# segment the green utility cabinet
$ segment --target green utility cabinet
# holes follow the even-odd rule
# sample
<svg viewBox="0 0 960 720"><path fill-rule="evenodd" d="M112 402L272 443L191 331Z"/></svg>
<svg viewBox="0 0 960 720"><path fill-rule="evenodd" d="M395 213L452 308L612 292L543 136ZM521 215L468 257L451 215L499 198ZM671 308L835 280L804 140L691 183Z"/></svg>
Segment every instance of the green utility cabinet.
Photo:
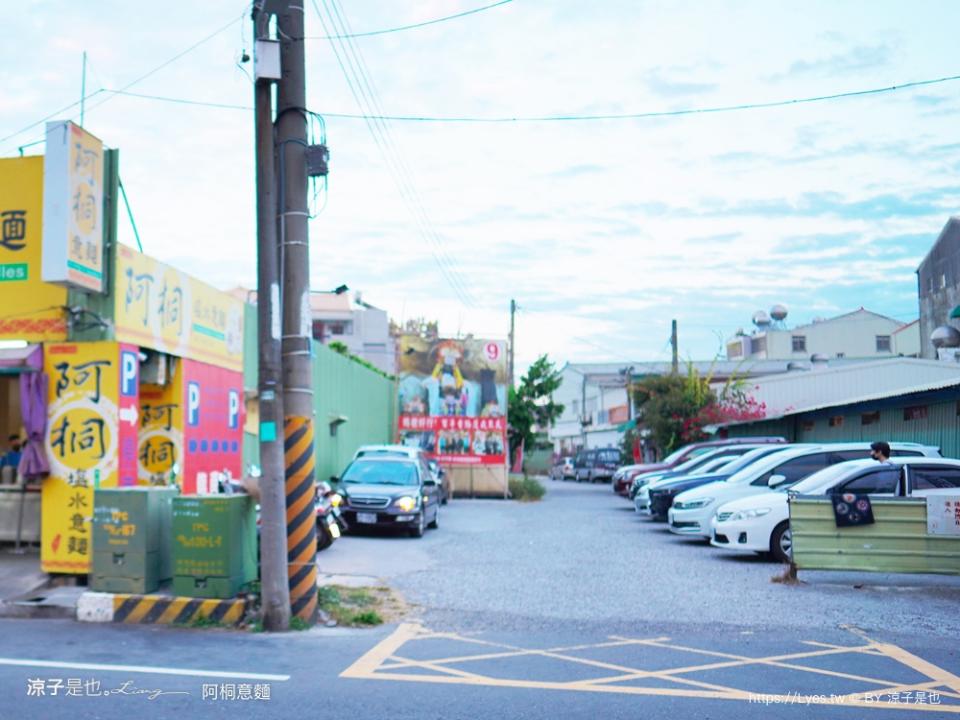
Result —
<svg viewBox="0 0 960 720"><path fill-rule="evenodd" d="M170 532L172 517L172 502L178 491L176 487L127 487L98 489L94 493L93 532L93 562L90 588L98 591L141 594L155 591L161 583L172 576Z"/></svg>
<svg viewBox="0 0 960 720"><path fill-rule="evenodd" d="M210 598L231 598L237 595L243 586L257 579L257 557L256 512L253 498L245 494L233 495L180 496L173 500L173 590L176 595Z"/></svg>

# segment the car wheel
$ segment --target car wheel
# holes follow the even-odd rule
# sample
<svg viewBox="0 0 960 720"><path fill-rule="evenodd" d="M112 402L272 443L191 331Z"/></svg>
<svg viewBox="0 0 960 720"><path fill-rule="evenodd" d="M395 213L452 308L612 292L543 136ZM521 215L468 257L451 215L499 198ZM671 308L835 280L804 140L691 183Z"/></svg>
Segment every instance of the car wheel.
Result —
<svg viewBox="0 0 960 720"><path fill-rule="evenodd" d="M427 526L432 529L438 529L439 527L440 508L441 507L437 506L435 512L433 520Z"/></svg>
<svg viewBox="0 0 960 720"><path fill-rule="evenodd" d="M772 534L771 539L770 552L774 559L783 563L789 563L792 559L792 536L789 521L785 521L776 526Z"/></svg>
<svg viewBox="0 0 960 720"><path fill-rule="evenodd" d="M418 538L422 538L424 534L425 530L425 522L424 513L425 512L421 511L418 516L417 523L416 527L410 530L411 537Z"/></svg>

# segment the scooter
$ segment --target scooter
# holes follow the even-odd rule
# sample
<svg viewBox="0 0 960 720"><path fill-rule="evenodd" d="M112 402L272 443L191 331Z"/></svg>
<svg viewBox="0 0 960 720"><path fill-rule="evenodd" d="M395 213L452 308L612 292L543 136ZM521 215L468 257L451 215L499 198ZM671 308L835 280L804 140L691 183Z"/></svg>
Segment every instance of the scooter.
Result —
<svg viewBox="0 0 960 720"><path fill-rule="evenodd" d="M339 507L340 496L334 492L331 486L325 482L319 482L316 489L317 549L318 552L326 549L347 530L347 525L340 512Z"/></svg>

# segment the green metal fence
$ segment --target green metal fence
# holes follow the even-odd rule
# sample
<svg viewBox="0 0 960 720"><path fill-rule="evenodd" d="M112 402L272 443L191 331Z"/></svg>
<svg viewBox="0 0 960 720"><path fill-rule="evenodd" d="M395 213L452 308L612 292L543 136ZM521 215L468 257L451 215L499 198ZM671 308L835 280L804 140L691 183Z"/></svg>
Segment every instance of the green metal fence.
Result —
<svg viewBox="0 0 960 720"><path fill-rule="evenodd" d="M395 381L369 369L319 343L313 343L314 410L316 458L316 478L321 480L340 473L360 445L389 443L394 441L397 390ZM247 305L245 315L244 383L248 392L257 388L258 357L256 323L256 307ZM259 457L258 436L245 432L244 441L244 464L257 463Z"/></svg>
<svg viewBox="0 0 960 720"><path fill-rule="evenodd" d="M831 499L817 496L799 496L790 499L790 521L793 545L793 561L798 570L833 570L911 573L960 574L960 536L927 535L927 506L925 500L917 498L876 498L871 500L875 524L849 527L837 527Z"/></svg>

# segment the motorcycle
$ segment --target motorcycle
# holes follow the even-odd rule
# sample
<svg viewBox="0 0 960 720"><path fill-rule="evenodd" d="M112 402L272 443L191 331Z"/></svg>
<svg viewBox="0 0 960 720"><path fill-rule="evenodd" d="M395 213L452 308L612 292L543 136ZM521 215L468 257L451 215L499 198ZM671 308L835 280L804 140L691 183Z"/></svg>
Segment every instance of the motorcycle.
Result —
<svg viewBox="0 0 960 720"><path fill-rule="evenodd" d="M340 497L327 482L319 482L316 488L316 518L317 552L321 551L331 546L347 529L347 525L339 510Z"/></svg>

